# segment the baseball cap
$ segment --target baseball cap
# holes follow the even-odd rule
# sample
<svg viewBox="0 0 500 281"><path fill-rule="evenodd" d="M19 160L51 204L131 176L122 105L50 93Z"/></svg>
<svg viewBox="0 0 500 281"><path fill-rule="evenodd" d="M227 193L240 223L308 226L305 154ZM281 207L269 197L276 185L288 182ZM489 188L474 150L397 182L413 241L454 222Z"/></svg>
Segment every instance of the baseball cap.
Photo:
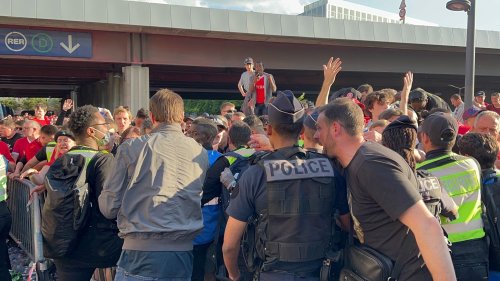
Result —
<svg viewBox="0 0 500 281"><path fill-rule="evenodd" d="M55 135L54 139L57 143L57 139L61 136L65 136L73 140L74 141L75 141L75 137L74 137L73 133L69 132L71 131L64 130L60 130L62 131L58 131Z"/></svg>
<svg viewBox="0 0 500 281"><path fill-rule="evenodd" d="M196 116L191 114L186 114L184 118L184 122L186 122L188 120L194 121L196 118Z"/></svg>
<svg viewBox="0 0 500 281"><path fill-rule="evenodd" d="M441 112L437 112L428 116L423 122L419 129L421 132L426 134L430 139L433 145L440 146L445 146L456 139L457 134L458 130L458 124L456 120L449 114Z"/></svg>
<svg viewBox="0 0 500 281"><path fill-rule="evenodd" d="M303 122L303 118L305 114L304 108L297 98L295 98L293 92L289 90L279 91L276 98L273 102L269 104L268 110L269 122L271 124L294 124L299 122Z"/></svg>
<svg viewBox="0 0 500 281"><path fill-rule="evenodd" d="M475 106L472 106L465 110L462 116L463 120L466 120L470 118L475 117L482 111L481 109Z"/></svg>
<svg viewBox="0 0 500 281"><path fill-rule="evenodd" d="M316 124L319 116L319 112L316 108L315 110L305 116L304 121L304 126L314 130L316 129Z"/></svg>
<svg viewBox="0 0 500 281"><path fill-rule="evenodd" d="M486 96L485 92L483 91L479 91L474 94L475 97L482 96L484 96L482 97Z"/></svg>
<svg viewBox="0 0 500 281"><path fill-rule="evenodd" d="M247 57L246 59L245 57L244 64L253 64L253 59L251 57Z"/></svg>
<svg viewBox="0 0 500 281"><path fill-rule="evenodd" d="M423 101L427 99L427 92L424 90L420 88L417 88L410 92L409 96L409 100L410 102L415 101Z"/></svg>

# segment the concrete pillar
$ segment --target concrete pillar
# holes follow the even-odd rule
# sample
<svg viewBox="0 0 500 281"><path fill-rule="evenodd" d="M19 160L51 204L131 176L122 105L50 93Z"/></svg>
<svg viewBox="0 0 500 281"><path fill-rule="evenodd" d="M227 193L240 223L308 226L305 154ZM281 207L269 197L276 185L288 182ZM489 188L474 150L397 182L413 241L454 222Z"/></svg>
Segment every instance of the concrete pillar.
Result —
<svg viewBox="0 0 500 281"><path fill-rule="evenodd" d="M136 65L130 65L122 68L123 76L123 89L120 101L120 105L129 106L130 110L134 116L137 110L143 107L147 109L149 106L149 68Z"/></svg>
<svg viewBox="0 0 500 281"><path fill-rule="evenodd" d="M103 103L104 107L110 109L112 113L114 109L114 108L122 104L120 102L120 97L123 91L123 75L120 73L108 73L107 76L107 92L105 97L104 98Z"/></svg>

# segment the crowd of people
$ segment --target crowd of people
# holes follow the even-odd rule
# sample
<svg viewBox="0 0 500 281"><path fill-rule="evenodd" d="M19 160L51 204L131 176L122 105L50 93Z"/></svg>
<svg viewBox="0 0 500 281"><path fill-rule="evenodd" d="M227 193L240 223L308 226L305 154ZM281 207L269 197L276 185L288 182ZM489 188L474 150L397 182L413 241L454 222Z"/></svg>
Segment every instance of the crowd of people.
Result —
<svg viewBox="0 0 500 281"><path fill-rule="evenodd" d="M332 58L323 66L324 79L315 104L299 101L290 90L278 91L273 76L265 72L263 64L248 57L238 87L244 99L240 112L232 102L222 102L219 114L195 116L185 113L182 97L164 88L151 97L148 109L140 109L134 117L126 106L120 106L112 111L90 105L73 108L73 101L66 100L59 115L52 120L45 116L47 107L36 105L34 118L6 118L0 122L0 153L5 160L0 162L0 280L10 280L6 241L11 222L7 204L7 179L27 178L37 186L32 190L46 196L41 216L44 252L56 265L58 281L89 281L96 268L116 268L115 280L237 280L486 280L500 270L500 235L497 217L500 213L500 186L498 182L500 118L499 93L491 93L491 104L486 104L484 91L476 93L473 107L465 109L459 94L450 98L454 110L441 98L420 88L413 89L414 76L410 71L403 75L401 90L389 89L374 90L369 84L330 92L343 62Z"/></svg>

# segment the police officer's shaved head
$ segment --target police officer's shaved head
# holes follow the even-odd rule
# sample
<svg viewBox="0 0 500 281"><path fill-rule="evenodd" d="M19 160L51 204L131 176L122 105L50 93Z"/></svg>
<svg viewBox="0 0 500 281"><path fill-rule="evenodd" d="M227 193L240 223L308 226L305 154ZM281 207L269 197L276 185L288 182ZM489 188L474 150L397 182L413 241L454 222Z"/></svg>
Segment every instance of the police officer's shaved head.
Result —
<svg viewBox="0 0 500 281"><path fill-rule="evenodd" d="M228 133L230 141L236 148L244 146L248 146L247 145L250 140L250 137L252 133L250 127L245 123L241 121L234 121Z"/></svg>

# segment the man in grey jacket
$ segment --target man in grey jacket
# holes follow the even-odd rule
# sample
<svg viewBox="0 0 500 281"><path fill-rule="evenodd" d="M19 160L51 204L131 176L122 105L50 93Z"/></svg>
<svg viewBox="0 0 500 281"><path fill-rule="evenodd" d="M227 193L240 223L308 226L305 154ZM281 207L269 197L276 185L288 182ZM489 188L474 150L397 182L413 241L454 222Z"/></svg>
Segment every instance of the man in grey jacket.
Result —
<svg viewBox="0 0 500 281"><path fill-rule="evenodd" d="M184 116L184 108L182 97L166 88L157 92L150 100L150 114L155 128L150 135L146 135L124 143L118 149L113 166L114 176L107 181L99 198L100 211L108 218L117 218L120 236L125 238L115 280L126 280L131 276L144 279L175 280L190 280L193 266L192 241L203 227L201 211L201 192L208 164L208 158L205 149L191 138L184 136L180 125Z"/></svg>

